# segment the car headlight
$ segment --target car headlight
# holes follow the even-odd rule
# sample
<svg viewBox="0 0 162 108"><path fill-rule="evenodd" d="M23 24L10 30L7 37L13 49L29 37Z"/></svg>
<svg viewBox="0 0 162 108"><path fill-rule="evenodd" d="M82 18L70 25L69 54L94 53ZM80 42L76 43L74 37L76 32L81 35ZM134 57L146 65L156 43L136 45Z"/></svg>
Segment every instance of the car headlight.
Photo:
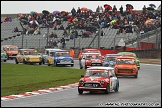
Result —
<svg viewBox="0 0 162 108"><path fill-rule="evenodd" d="M31 59L28 57L25 59L28 61Z"/></svg>
<svg viewBox="0 0 162 108"><path fill-rule="evenodd" d="M137 69L133 68L132 68L133 71Z"/></svg>
<svg viewBox="0 0 162 108"><path fill-rule="evenodd" d="M118 70L118 67L115 67L115 70Z"/></svg>
<svg viewBox="0 0 162 108"><path fill-rule="evenodd" d="M10 52L8 53L12 54L12 52Z"/></svg>
<svg viewBox="0 0 162 108"><path fill-rule="evenodd" d="M103 84L104 84L104 80L101 80L100 83Z"/></svg>
<svg viewBox="0 0 162 108"><path fill-rule="evenodd" d="M39 57L39 60L42 60L42 57Z"/></svg>
<svg viewBox="0 0 162 108"><path fill-rule="evenodd" d="M80 80L79 83L83 84L85 82L82 80Z"/></svg>

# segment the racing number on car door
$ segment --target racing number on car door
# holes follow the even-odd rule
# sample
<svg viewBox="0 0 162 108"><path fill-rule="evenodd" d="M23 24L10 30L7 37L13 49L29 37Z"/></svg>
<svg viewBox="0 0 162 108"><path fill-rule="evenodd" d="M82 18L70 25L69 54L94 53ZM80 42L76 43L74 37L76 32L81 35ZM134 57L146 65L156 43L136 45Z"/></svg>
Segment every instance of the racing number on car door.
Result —
<svg viewBox="0 0 162 108"><path fill-rule="evenodd" d="M110 69L109 71L109 75L113 77L110 77L110 90L112 90L113 89L116 78L115 78L113 73Z"/></svg>
<svg viewBox="0 0 162 108"><path fill-rule="evenodd" d="M23 56L21 55L19 56L20 62L23 62Z"/></svg>

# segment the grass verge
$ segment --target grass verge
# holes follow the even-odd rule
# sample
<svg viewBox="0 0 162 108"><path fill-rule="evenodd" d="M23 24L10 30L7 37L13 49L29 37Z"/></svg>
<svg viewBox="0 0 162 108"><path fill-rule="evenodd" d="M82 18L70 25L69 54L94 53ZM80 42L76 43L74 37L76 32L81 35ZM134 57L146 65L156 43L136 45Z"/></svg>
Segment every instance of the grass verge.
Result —
<svg viewBox="0 0 162 108"><path fill-rule="evenodd" d="M46 88L59 86L68 84L75 83L79 81L81 75L85 73L85 70L75 69L68 68L62 67L48 66L30 65L18 64L1 63L1 96L5 96L9 95L22 93Z"/></svg>

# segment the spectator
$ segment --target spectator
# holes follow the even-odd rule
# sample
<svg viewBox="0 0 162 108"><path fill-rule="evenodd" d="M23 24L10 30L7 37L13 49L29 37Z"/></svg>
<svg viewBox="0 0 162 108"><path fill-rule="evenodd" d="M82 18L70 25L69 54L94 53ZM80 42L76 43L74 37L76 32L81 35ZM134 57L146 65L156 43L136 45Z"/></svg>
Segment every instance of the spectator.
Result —
<svg viewBox="0 0 162 108"><path fill-rule="evenodd" d="M121 16L123 13L123 9L122 4L120 8L119 8Z"/></svg>
<svg viewBox="0 0 162 108"><path fill-rule="evenodd" d="M13 32L19 32L18 27L15 27Z"/></svg>
<svg viewBox="0 0 162 108"><path fill-rule="evenodd" d="M76 13L76 11L74 7L73 8L71 11L73 17L75 17Z"/></svg>
<svg viewBox="0 0 162 108"><path fill-rule="evenodd" d="M61 43L62 42L58 41L57 46L60 50L61 48Z"/></svg>
<svg viewBox="0 0 162 108"><path fill-rule="evenodd" d="M63 35L63 37L68 37L68 34L66 30L64 30Z"/></svg>
<svg viewBox="0 0 162 108"><path fill-rule="evenodd" d="M113 7L113 13L117 12L117 9L115 4Z"/></svg>
<svg viewBox="0 0 162 108"><path fill-rule="evenodd" d="M58 38L56 32L51 32L50 36L48 37L53 38Z"/></svg>
<svg viewBox="0 0 162 108"><path fill-rule="evenodd" d="M64 29L63 25L59 25L61 26L57 29L60 30L64 30Z"/></svg>
<svg viewBox="0 0 162 108"><path fill-rule="evenodd" d="M81 10L79 6L77 10L77 15L81 14Z"/></svg>
<svg viewBox="0 0 162 108"><path fill-rule="evenodd" d="M54 33L54 38L58 38L57 34L56 33L55 31Z"/></svg>
<svg viewBox="0 0 162 108"><path fill-rule="evenodd" d="M9 22L12 22L12 18L10 16L8 19Z"/></svg>
<svg viewBox="0 0 162 108"><path fill-rule="evenodd" d="M74 57L74 51L71 47L70 51L70 55L73 59Z"/></svg>
<svg viewBox="0 0 162 108"><path fill-rule="evenodd" d="M143 10L143 14L147 13L146 12L146 6L144 4Z"/></svg>
<svg viewBox="0 0 162 108"><path fill-rule="evenodd" d="M9 17L7 16L4 20L4 22L8 22L9 21Z"/></svg>
<svg viewBox="0 0 162 108"><path fill-rule="evenodd" d="M63 38L61 39L62 47L63 48L65 48L66 43L65 45L65 39Z"/></svg>
<svg viewBox="0 0 162 108"><path fill-rule="evenodd" d="M49 36L50 38L54 38L54 33L52 31L51 34Z"/></svg>
<svg viewBox="0 0 162 108"><path fill-rule="evenodd" d="M35 31L34 31L33 35L36 35L41 34L40 31L39 27L36 27Z"/></svg>

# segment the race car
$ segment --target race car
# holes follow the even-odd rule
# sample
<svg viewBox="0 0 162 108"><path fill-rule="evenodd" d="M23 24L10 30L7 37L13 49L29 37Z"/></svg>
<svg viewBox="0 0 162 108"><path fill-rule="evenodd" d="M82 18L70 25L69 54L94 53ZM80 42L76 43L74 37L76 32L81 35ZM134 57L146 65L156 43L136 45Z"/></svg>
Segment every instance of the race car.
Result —
<svg viewBox="0 0 162 108"><path fill-rule="evenodd" d="M135 57L136 59L136 64L138 68L139 71L140 69L140 61L135 53L131 52L120 52L117 54L121 54L123 56Z"/></svg>
<svg viewBox="0 0 162 108"><path fill-rule="evenodd" d="M8 61L10 59L13 59L17 56L18 52L18 46L12 45L4 45L1 47L1 51L2 50L6 53Z"/></svg>
<svg viewBox="0 0 162 108"><path fill-rule="evenodd" d="M85 69L89 67L98 65L101 66L103 65L103 60L101 54L97 53L84 53L82 56L81 60L79 60L79 63L80 69L84 68Z"/></svg>
<svg viewBox="0 0 162 108"><path fill-rule="evenodd" d="M53 57L53 53L58 50L62 50L61 49L49 48L50 49L45 49L45 52L39 55L43 56L42 57L42 63L44 64L48 64L48 66L53 65L54 64Z"/></svg>
<svg viewBox="0 0 162 108"><path fill-rule="evenodd" d="M100 53L101 54L100 50L93 48L86 48L85 49L84 48L82 52L83 54L86 53Z"/></svg>
<svg viewBox="0 0 162 108"><path fill-rule="evenodd" d="M65 65L63 66L67 65L70 65L72 68L74 65L74 59L70 56L69 51L65 50L61 50L59 51L55 51L54 56L54 65L56 66L61 65Z"/></svg>
<svg viewBox="0 0 162 108"><path fill-rule="evenodd" d="M116 57L121 56L121 54L106 54L104 59L103 66L108 67L114 67L114 66L116 62L115 59L116 61Z"/></svg>
<svg viewBox="0 0 162 108"><path fill-rule="evenodd" d="M37 50L33 49L19 49L18 53L15 59L15 63L17 64L22 63L27 64L27 63L31 64L35 63L39 63L40 66L42 63L42 57L39 55L38 54Z"/></svg>
<svg viewBox="0 0 162 108"><path fill-rule="evenodd" d="M82 78L79 80L78 87L78 93L81 94L84 92L82 91L90 91L90 93L94 92L98 92L102 91L107 94L111 92L118 92L119 88L119 81L117 77L116 77L114 72L114 68L110 67L98 67L94 66L96 67L91 67L86 69L85 75L81 75Z"/></svg>
<svg viewBox="0 0 162 108"><path fill-rule="evenodd" d="M82 55L78 58L81 59L82 56L87 53L96 53L101 54L100 50L99 49L91 48L86 48L82 50L79 55Z"/></svg>
<svg viewBox="0 0 162 108"><path fill-rule="evenodd" d="M72 68L74 65L74 59L70 56L69 51L65 50L57 49L47 49L46 48L45 53L43 56L43 64L47 63L49 65L47 66L54 65L56 66L61 65L71 65Z"/></svg>
<svg viewBox="0 0 162 108"><path fill-rule="evenodd" d="M120 56L116 58L116 63L114 67L115 72L116 76L134 76L136 79L138 76L138 69L136 63L136 58L134 57L122 56Z"/></svg>
<svg viewBox="0 0 162 108"><path fill-rule="evenodd" d="M1 50L1 63L2 61L6 62L8 58L7 59L7 55L5 51Z"/></svg>

